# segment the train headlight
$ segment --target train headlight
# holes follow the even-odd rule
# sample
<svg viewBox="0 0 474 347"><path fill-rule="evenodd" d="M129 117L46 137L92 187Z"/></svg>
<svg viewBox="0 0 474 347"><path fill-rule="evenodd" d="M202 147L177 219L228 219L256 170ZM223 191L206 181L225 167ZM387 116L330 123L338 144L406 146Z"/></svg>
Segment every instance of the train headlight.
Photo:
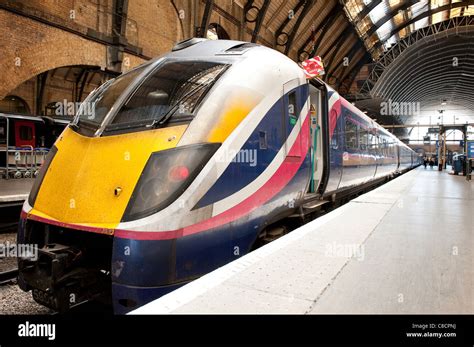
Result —
<svg viewBox="0 0 474 347"><path fill-rule="evenodd" d="M35 179L31 190L29 195L28 200L29 205L33 207L38 194L39 190L44 178L47 171L54 157L57 152L57 147L53 146L50 150L45 159Z"/></svg>
<svg viewBox="0 0 474 347"><path fill-rule="evenodd" d="M135 188L123 217L121 221L125 222L142 218L157 212L169 205L181 195L220 146L220 144L214 143L209 143L205 144L190 145L152 153Z"/></svg>

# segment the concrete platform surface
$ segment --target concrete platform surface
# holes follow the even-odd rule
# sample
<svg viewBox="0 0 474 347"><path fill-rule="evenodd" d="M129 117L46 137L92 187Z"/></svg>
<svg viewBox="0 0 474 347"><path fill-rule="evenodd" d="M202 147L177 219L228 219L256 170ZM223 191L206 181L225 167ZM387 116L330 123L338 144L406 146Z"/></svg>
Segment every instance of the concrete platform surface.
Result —
<svg viewBox="0 0 474 347"><path fill-rule="evenodd" d="M7 180L3 179L0 179L0 203L11 202L23 201L27 198L33 184L34 179L30 178L31 179L22 178L20 179L11 179Z"/></svg>
<svg viewBox="0 0 474 347"><path fill-rule="evenodd" d="M420 313L424 314L447 313L474 313L474 183L468 183L463 176L455 176L422 167L411 171L273 242L171 293L132 312L131 314L192 313L284 313L307 314L330 313Z"/></svg>

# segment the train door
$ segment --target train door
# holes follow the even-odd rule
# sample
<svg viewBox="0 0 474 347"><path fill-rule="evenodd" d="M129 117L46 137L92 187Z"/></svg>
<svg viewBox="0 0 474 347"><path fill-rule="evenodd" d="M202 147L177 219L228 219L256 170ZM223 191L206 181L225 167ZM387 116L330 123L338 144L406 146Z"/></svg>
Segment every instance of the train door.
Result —
<svg viewBox="0 0 474 347"><path fill-rule="evenodd" d="M301 157L302 153L301 142L301 136L299 141L295 142L292 149L289 147L286 140L294 128L297 127L298 133L301 128L301 118L299 117L301 110L302 105L298 105L298 90L296 89L299 85L299 79L294 79L284 84L283 88L284 110L283 114L284 118L283 123L284 127L285 147L285 154L289 155L291 149L291 156L296 157Z"/></svg>
<svg viewBox="0 0 474 347"><path fill-rule="evenodd" d="M321 91L311 84L309 85L310 103L310 126L311 142L310 146L311 150L311 178L309 192L313 193L317 191L320 183L323 172L323 163L322 156L323 156L321 124L322 119L321 96Z"/></svg>
<svg viewBox="0 0 474 347"><path fill-rule="evenodd" d="M35 126L33 122L27 121L15 121L15 144L17 147L28 146L35 147Z"/></svg>
<svg viewBox="0 0 474 347"><path fill-rule="evenodd" d="M342 177L343 169L344 136L344 129L343 122L345 118L343 112L340 117L335 108L330 105L331 96L329 96L329 117L328 115L329 122L328 127L334 131L329 133L329 149L330 151L329 156L330 174L326 188L326 192L331 192L338 189Z"/></svg>

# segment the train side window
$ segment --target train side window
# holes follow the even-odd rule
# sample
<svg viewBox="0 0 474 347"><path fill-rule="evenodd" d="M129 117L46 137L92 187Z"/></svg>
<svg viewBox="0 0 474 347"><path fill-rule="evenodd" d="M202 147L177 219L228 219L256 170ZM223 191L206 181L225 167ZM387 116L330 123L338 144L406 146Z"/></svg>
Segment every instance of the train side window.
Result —
<svg viewBox="0 0 474 347"><path fill-rule="evenodd" d="M288 113L289 117L297 117L297 111L296 92L294 91L288 94Z"/></svg>
<svg viewBox="0 0 474 347"><path fill-rule="evenodd" d="M363 151L367 151L368 147L369 138L369 134L367 130L363 128L359 128L359 145L361 150Z"/></svg>
<svg viewBox="0 0 474 347"><path fill-rule="evenodd" d="M369 153L373 155L375 155L377 151L377 140L376 135L372 134L369 131L368 138L368 145Z"/></svg>
<svg viewBox="0 0 474 347"><path fill-rule="evenodd" d="M32 140L33 136L32 132L32 128L28 126L21 126L20 125L19 130L20 139L23 140L27 141Z"/></svg>
<svg viewBox="0 0 474 347"><path fill-rule="evenodd" d="M345 148L348 149L358 149L358 132L357 130L358 126L356 125L348 119L346 119L345 122Z"/></svg>
<svg viewBox="0 0 474 347"><path fill-rule="evenodd" d="M377 135L376 138L377 139L376 144L377 151L378 155L383 155L383 141L381 136L379 135Z"/></svg>

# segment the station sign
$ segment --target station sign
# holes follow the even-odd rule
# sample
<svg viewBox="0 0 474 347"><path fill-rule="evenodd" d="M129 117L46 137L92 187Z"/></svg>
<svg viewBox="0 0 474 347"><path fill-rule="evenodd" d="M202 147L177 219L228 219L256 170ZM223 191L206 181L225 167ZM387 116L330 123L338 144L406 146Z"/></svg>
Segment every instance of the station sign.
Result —
<svg viewBox="0 0 474 347"><path fill-rule="evenodd" d="M433 127L435 128L428 128L428 133L431 134L438 134L440 130L440 128L439 128Z"/></svg>
<svg viewBox="0 0 474 347"><path fill-rule="evenodd" d="M467 141L467 158L470 159L474 159L474 141Z"/></svg>

